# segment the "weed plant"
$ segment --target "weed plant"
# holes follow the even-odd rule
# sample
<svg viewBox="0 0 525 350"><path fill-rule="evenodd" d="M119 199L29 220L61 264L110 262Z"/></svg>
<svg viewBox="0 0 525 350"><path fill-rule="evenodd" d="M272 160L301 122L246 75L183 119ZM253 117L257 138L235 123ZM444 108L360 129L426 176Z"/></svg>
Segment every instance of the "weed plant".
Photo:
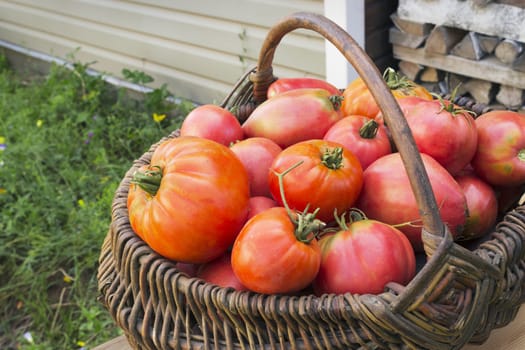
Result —
<svg viewBox="0 0 525 350"><path fill-rule="evenodd" d="M177 128L183 118L194 105L188 102L168 103L165 99L169 94L165 86L154 89L140 100L132 98L126 91L109 85L99 76L88 74L88 65L75 63L69 68L55 64L51 66L48 74L35 79L23 78L11 69L5 56L0 55L0 343L0 349L89 349L121 333L98 300L96 273L101 245L109 227L111 201L117 186L134 159L140 157L151 145ZM126 70L126 77L140 83L151 82L151 78L142 73Z"/></svg>

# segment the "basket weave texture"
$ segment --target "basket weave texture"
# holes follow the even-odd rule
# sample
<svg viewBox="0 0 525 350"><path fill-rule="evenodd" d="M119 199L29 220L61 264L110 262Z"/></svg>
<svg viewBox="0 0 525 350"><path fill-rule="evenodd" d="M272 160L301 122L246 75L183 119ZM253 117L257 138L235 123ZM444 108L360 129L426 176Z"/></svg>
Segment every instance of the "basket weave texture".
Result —
<svg viewBox="0 0 525 350"><path fill-rule="evenodd" d="M154 149L165 139L179 136L177 131L155 144L132 165L115 193L112 210L112 222L101 249L98 274L100 298L134 349L437 349L459 349L468 342L484 342L492 329L504 326L512 320L525 299L525 206L515 205L503 216L487 239L469 250L454 242L437 214L437 207L418 153L401 111L372 62L350 36L335 24L321 16L308 13L297 13L285 18L271 29L262 47L257 67L241 78L222 105L235 111L242 122L257 105L265 100L268 86L274 79L271 64L276 47L285 34L296 29L308 29L319 33L336 46L354 67L373 93L390 127L396 146L401 154L422 213L424 226L422 233L427 261L407 287L390 283L380 295L358 295L350 294L314 296L265 295L219 287L188 276L175 268L175 263L156 254L135 234L130 225L126 203L131 177L138 168L149 163ZM466 98L459 98L456 103L479 114L487 111L486 107Z"/></svg>

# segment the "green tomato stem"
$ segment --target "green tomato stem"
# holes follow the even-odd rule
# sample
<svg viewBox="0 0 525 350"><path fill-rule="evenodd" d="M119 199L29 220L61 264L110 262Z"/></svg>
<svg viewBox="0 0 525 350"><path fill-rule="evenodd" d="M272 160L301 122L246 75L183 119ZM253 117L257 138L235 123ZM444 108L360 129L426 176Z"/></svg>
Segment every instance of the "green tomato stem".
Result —
<svg viewBox="0 0 525 350"><path fill-rule="evenodd" d="M390 90L410 89L414 87L414 83L407 78L401 75L392 68L388 67L383 74L383 78L387 85Z"/></svg>
<svg viewBox="0 0 525 350"><path fill-rule="evenodd" d="M520 149L517 155L518 159L521 161L525 161L525 149Z"/></svg>
<svg viewBox="0 0 525 350"><path fill-rule="evenodd" d="M323 152L321 162L327 167L331 169L336 170L342 167L343 152L343 148L341 147L336 147L334 148L328 148Z"/></svg>
<svg viewBox="0 0 525 350"><path fill-rule="evenodd" d="M370 120L363 124L359 131L359 135L363 138L368 139L373 139L377 134L379 125L375 120L371 119Z"/></svg>
<svg viewBox="0 0 525 350"><path fill-rule="evenodd" d="M343 101L344 97L339 95L333 95L329 96L329 99L332 104L334 110L337 111L339 110L342 104L342 99Z"/></svg>
<svg viewBox="0 0 525 350"><path fill-rule="evenodd" d="M135 184L150 195L155 196L160 186L163 174L163 169L159 166L151 166L149 170L143 171L136 171L133 175L131 182L133 184Z"/></svg>
<svg viewBox="0 0 525 350"><path fill-rule="evenodd" d="M325 223L315 218L319 209L318 207L313 213L308 213L309 206L307 206L303 212L295 214L290 208L286 200L284 188L284 176L294 169L301 165L304 161L300 161L281 173L274 172L278 179L280 194L285 209L291 221L295 227L295 237L301 242L308 244L316 237L316 233L320 231L325 225Z"/></svg>

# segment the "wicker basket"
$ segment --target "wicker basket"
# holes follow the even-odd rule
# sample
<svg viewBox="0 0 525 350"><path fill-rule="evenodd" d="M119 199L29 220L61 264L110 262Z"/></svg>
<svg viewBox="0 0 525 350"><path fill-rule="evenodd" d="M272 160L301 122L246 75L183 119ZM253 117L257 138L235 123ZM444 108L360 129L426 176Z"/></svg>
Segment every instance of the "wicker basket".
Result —
<svg viewBox="0 0 525 350"><path fill-rule="evenodd" d="M423 217L424 227L422 231L426 262L407 286L389 284L384 293L377 295L309 295L299 296L265 295L217 287L196 278L191 278L176 269L174 263L157 255L130 228L126 201L131 175L142 165L148 163L157 144L135 162L122 181L114 197L111 226L102 247L98 278L101 300L135 349L445 349L458 349L468 342L484 342L492 329L504 326L513 319L524 300L525 262L525 207L517 206L502 217L490 237L470 250L454 242L440 219L433 193L412 136L395 100L370 59L346 32L324 17L307 13L297 13L286 18L272 27L262 47L257 68L242 78L222 105L235 110L242 121L266 96L266 90L274 79L271 64L275 50L282 37L289 32L300 28L315 31L331 42L354 67L370 89L384 114L396 145L401 154ZM465 98L456 102L478 112L487 110ZM178 137L176 132L166 137Z"/></svg>

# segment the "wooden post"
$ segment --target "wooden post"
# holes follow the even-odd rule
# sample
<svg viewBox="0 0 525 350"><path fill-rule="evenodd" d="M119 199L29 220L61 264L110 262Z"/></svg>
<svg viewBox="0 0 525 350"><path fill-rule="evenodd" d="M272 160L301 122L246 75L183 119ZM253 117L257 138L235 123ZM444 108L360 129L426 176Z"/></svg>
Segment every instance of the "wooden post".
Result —
<svg viewBox="0 0 525 350"><path fill-rule="evenodd" d="M324 0L324 15L333 21L348 32L359 45L364 48L365 42L365 0L356 0L352 1L340 0ZM325 46L326 64L325 62L326 80L336 86L342 88L346 87L349 83L359 76L354 69L334 46L327 41Z"/></svg>

